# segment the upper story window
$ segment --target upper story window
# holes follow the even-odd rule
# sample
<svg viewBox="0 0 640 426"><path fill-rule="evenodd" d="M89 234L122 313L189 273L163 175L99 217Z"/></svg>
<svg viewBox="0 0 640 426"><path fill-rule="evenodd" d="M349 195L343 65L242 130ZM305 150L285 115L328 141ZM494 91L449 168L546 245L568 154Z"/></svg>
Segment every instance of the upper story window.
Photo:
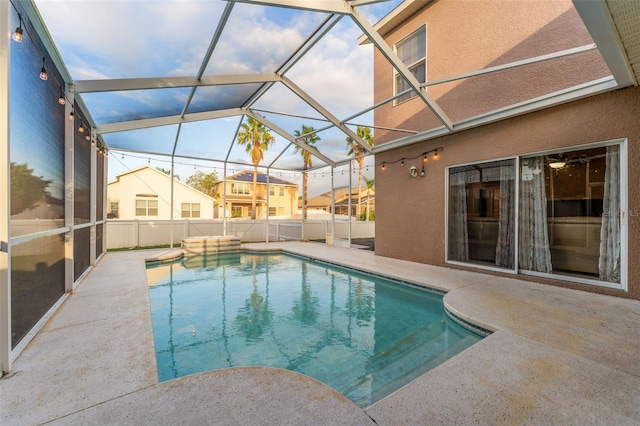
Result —
<svg viewBox="0 0 640 426"><path fill-rule="evenodd" d="M285 194L285 188L284 186L280 186L279 189L279 196L284 196Z"/></svg>
<svg viewBox="0 0 640 426"><path fill-rule="evenodd" d="M274 185L270 185L270 196L275 196L275 187Z"/></svg>
<svg viewBox="0 0 640 426"><path fill-rule="evenodd" d="M250 185L246 183L232 183L231 186L231 193L237 195L250 195L251 193L250 189Z"/></svg>
<svg viewBox="0 0 640 426"><path fill-rule="evenodd" d="M395 45L396 54L403 62L420 83L426 82L426 25L422 27L397 43ZM401 75L396 72L394 76L394 95L402 92L410 88L409 84L404 80ZM403 102L416 96L415 90L395 99L395 104Z"/></svg>

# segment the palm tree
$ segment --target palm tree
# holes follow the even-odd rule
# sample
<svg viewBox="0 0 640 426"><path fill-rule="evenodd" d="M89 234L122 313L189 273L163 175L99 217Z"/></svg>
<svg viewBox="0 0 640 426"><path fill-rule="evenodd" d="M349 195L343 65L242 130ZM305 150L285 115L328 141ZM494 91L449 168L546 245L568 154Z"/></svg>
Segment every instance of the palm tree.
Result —
<svg viewBox="0 0 640 426"><path fill-rule="evenodd" d="M271 135L269 129L260 122L248 116L246 122L241 123L237 136L237 144L245 146L245 151L250 154L251 160L254 166L252 193L252 219L256 219L256 206L257 186L258 166L264 157L264 151L268 150L269 146L275 142L275 137Z"/></svg>
<svg viewBox="0 0 640 426"><path fill-rule="evenodd" d="M307 220L307 201L308 179L306 170L312 165L312 156L310 151L299 146L296 146L296 151L300 153L303 159L303 193L302 204L303 220ZM294 135L299 139L317 151L315 143L321 139L316 133L311 133L316 130L312 127L303 125L301 131L295 130Z"/></svg>
<svg viewBox="0 0 640 426"><path fill-rule="evenodd" d="M367 151L358 143L350 137L346 137L346 142L347 140L348 155L353 155L358 164L358 192L357 217L360 218L361 202L362 172L363 163L364 159L363 156ZM373 147L374 141L370 128L358 126L357 131L358 136L365 141L368 145Z"/></svg>
<svg viewBox="0 0 640 426"><path fill-rule="evenodd" d="M370 200L371 190L373 189L375 181L374 179L369 179L365 177L363 178L367 187L367 194L366 215L366 219L364 220L369 221L370 219Z"/></svg>

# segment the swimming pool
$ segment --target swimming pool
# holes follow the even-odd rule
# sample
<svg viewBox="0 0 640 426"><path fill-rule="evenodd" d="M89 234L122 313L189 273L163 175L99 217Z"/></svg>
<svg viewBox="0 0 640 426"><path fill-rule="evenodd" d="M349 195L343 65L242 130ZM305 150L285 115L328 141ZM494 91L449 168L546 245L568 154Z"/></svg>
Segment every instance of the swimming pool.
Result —
<svg viewBox="0 0 640 426"><path fill-rule="evenodd" d="M457 325L445 315L441 295L397 283L375 276L308 259L282 254L263 254L247 252L234 252L208 256L189 257L168 263L148 263L147 274L159 379L163 381L199 372L229 367L257 365L284 368L311 376L334 388L362 407L370 405L480 340L479 336Z"/></svg>

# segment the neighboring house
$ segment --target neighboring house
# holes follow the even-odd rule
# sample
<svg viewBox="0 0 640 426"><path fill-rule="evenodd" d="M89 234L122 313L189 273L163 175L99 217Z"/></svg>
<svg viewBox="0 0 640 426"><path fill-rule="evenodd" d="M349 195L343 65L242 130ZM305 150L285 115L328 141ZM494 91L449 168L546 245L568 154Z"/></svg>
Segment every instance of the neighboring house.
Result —
<svg viewBox="0 0 640 426"><path fill-rule="evenodd" d="M251 212L253 197L253 171L243 171L226 178L226 193L224 189L224 182L219 182L215 189L222 199L224 195L226 209L234 218L252 218ZM297 214L298 200L298 186L294 183L269 175L268 212L269 216L291 216ZM267 193L267 174L258 172L256 188L256 218L266 217Z"/></svg>
<svg viewBox="0 0 640 426"><path fill-rule="evenodd" d="M407 0L376 25L377 30L420 83L427 83L426 96L416 96L416 92L400 93L410 87L377 50L374 54L374 103L396 97L374 111L376 150L376 253L380 255L441 266L472 268L490 273L516 274L525 279L546 279L547 283L626 297L640 298L640 268L634 260L640 258L640 126L640 89L636 86L611 91L612 78L628 73L635 82L631 66L616 68L607 54L607 63L596 50L443 83L438 80L533 57L589 45L594 42L570 0L547 2L476 2ZM427 108L428 96L450 117L452 132L437 116L437 108ZM405 129L407 136L385 147L385 143L404 135L391 129ZM592 7L591 2L576 2L576 7Z"/></svg>
<svg viewBox="0 0 640 426"><path fill-rule="evenodd" d="M334 195L335 211L336 214L345 215L349 215L349 192L348 188L335 188L333 191ZM332 200L331 191L319 195L308 199L308 210L319 210L331 213ZM370 213L375 213L375 190L370 190L366 187L362 189L361 198L362 203L361 212L365 214L367 203L369 197L369 208ZM351 193L351 216L357 216L357 194L358 188L352 188Z"/></svg>
<svg viewBox="0 0 640 426"><path fill-rule="evenodd" d="M150 166L145 166L117 175L115 181L107 184L107 217L114 219L171 219L171 177L164 173ZM174 178L174 207L173 218L206 219L214 219L214 207L217 200Z"/></svg>

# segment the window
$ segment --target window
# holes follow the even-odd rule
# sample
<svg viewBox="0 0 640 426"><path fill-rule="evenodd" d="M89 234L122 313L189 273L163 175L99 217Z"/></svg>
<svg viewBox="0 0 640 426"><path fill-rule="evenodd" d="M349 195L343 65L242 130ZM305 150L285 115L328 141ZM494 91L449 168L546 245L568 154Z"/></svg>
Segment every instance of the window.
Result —
<svg viewBox="0 0 640 426"><path fill-rule="evenodd" d="M249 195L251 194L250 189L250 185L246 183L232 183L231 186L231 193L237 195Z"/></svg>
<svg viewBox="0 0 640 426"><path fill-rule="evenodd" d="M181 217L184 218L200 218L200 203L181 203Z"/></svg>
<svg viewBox="0 0 640 426"><path fill-rule="evenodd" d="M396 44L395 47L396 53L401 61L405 64L420 83L426 82L426 25L422 27ZM402 76L396 72L394 78L394 95L411 88ZM403 102L417 96L414 90L394 100L396 104Z"/></svg>
<svg viewBox="0 0 640 426"><path fill-rule="evenodd" d="M119 204L118 202L111 202L110 205L111 212L109 216L111 218L118 218L118 214Z"/></svg>
<svg viewBox="0 0 640 426"><path fill-rule="evenodd" d="M237 205L232 205L231 210L231 216L234 218L238 218L242 217L242 207Z"/></svg>
<svg viewBox="0 0 640 426"><path fill-rule="evenodd" d="M158 200L150 199L136 199L136 216L158 216Z"/></svg>
<svg viewBox="0 0 640 426"><path fill-rule="evenodd" d="M539 275L552 275L557 278L570 276L572 281L591 283L595 282L620 289L622 281L621 198L621 145L616 144L561 152L553 152L520 157L518 166L519 179L516 192L516 163L513 159L449 168L447 260L481 264ZM515 214L516 202L518 209L517 220ZM518 247L516 260L514 247Z"/></svg>
<svg viewBox="0 0 640 426"><path fill-rule="evenodd" d="M277 208L275 207L269 207L269 216L276 216L277 214Z"/></svg>
<svg viewBox="0 0 640 426"><path fill-rule="evenodd" d="M285 188L284 186L280 186L279 189L279 194L280 196L284 196L285 194Z"/></svg>
<svg viewBox="0 0 640 426"><path fill-rule="evenodd" d="M275 187L274 185L270 185L270 193L269 191L270 196L275 196Z"/></svg>

